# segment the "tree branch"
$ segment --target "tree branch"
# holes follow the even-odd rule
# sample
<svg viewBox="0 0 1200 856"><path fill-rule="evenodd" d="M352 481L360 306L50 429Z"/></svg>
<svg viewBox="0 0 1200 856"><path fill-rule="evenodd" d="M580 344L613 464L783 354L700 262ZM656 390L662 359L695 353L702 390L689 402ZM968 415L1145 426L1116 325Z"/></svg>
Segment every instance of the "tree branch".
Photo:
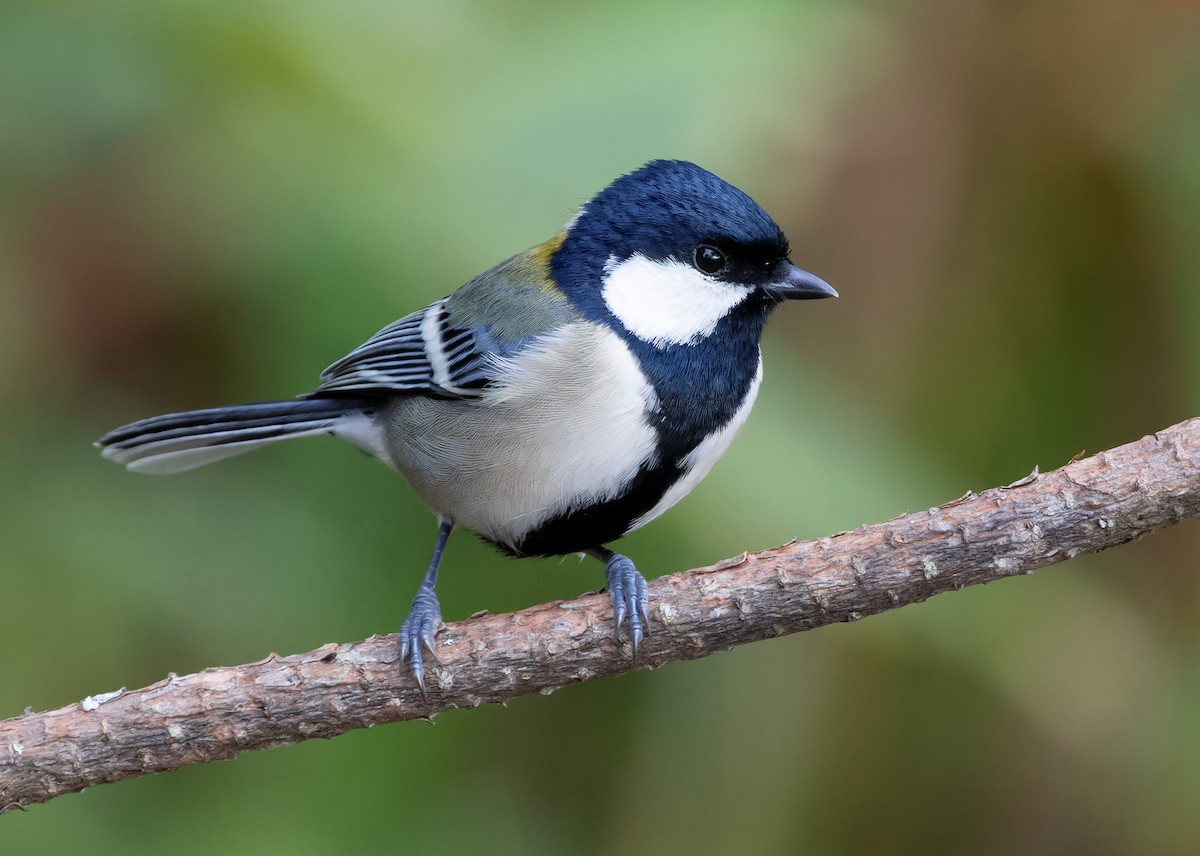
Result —
<svg viewBox="0 0 1200 856"><path fill-rule="evenodd" d="M652 580L652 632L633 665L627 644L615 645L608 597L597 594L532 607L513 614L479 617L446 625L439 634L427 699L400 667L395 636L324 646L311 652L169 678L151 686L0 722L0 811L19 808L94 785L185 766L392 721L425 718L449 708L472 707L683 659L693 659L749 642L867 616L966 586L1031 572L1036 568L1127 542L1174 523L1200 516L1200 419L1193 419L1132 443L978 495L971 493L940 507L811 541L796 543Z"/></svg>

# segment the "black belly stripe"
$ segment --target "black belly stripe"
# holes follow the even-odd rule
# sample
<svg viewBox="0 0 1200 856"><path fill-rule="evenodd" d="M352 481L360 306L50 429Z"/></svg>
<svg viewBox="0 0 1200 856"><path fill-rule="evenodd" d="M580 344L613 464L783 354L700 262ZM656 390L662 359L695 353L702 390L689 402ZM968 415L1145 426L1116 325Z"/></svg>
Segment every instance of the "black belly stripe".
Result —
<svg viewBox="0 0 1200 856"><path fill-rule="evenodd" d="M547 520L515 544L495 543L504 552L514 556L555 556L579 552L614 541L624 535L635 521L652 509L684 473L676 464L670 463L640 470L622 495L609 501L568 512Z"/></svg>
<svg viewBox="0 0 1200 856"><path fill-rule="evenodd" d="M714 333L699 342L660 349L623 332L622 336L658 397L658 411L649 419L657 434L658 460L663 463L640 470L621 495L609 501L556 515L515 543L496 544L502 551L515 556L557 556L582 551L615 541L625 534L634 522L651 510L685 473L682 464L700 443L725 427L741 408L760 368L759 337L772 304L759 300L747 300L721 322Z"/></svg>

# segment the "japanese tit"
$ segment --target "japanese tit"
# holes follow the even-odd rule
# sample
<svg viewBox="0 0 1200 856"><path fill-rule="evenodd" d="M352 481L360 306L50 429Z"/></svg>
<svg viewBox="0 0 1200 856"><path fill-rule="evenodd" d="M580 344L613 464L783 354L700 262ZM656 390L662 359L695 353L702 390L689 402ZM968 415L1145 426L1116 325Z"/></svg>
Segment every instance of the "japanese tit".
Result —
<svg viewBox="0 0 1200 856"><path fill-rule="evenodd" d="M440 301L394 322L324 371L317 389L294 400L237 405L154 417L112 431L97 441L105 457L141 472L175 473L292 437L329 434L352 443L401 473L440 520L433 557L400 633L401 654L424 692L423 646L431 651L441 615L434 589L444 546L453 527L465 526L513 557L588 553L603 561L617 630L626 622L634 654L651 620L645 580L629 559L605 546L654 519L684 497L710 470L747 418L762 379L760 336L769 313L784 300L835 297L834 288L790 263L788 241L778 225L745 193L690 162L659 160L619 178L593 198L551 239L501 262Z"/></svg>

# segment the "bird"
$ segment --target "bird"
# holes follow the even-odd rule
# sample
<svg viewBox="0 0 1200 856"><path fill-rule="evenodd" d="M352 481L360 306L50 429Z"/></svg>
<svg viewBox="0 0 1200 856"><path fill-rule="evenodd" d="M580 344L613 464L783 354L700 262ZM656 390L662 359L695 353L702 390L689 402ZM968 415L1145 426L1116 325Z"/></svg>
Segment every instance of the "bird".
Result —
<svg viewBox="0 0 1200 856"><path fill-rule="evenodd" d="M115 429L95 442L105 457L134 471L173 474L289 438L327 434L352 444L400 473L438 520L432 558L399 634L400 660L425 694L425 651L432 656L442 614L435 588L446 542L454 528L463 526L511 557L589 555L604 563L616 639L625 626L634 659L652 622L646 580L633 561L608 545L655 519L689 493L712 468L747 419L762 380L761 335L770 312L785 301L837 297L833 286L791 263L788 239L778 224L746 193L688 160L656 160L619 177L585 203L556 235L489 268L448 296L389 325L325 369L315 390L290 400L244 404L156 416Z"/></svg>

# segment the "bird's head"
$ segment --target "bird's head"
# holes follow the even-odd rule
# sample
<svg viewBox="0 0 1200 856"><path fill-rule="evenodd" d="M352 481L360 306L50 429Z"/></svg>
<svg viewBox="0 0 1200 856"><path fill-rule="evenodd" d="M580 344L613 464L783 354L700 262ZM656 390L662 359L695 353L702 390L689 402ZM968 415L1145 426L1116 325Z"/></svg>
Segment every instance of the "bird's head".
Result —
<svg viewBox="0 0 1200 856"><path fill-rule="evenodd" d="M658 160L619 178L589 201L569 224L550 264L557 285L588 315L618 324L635 337L659 347L694 344L711 335L725 318L741 311L761 315L785 299L809 299L837 296L831 285L791 264L787 238L769 215L745 193L690 162Z"/></svg>

